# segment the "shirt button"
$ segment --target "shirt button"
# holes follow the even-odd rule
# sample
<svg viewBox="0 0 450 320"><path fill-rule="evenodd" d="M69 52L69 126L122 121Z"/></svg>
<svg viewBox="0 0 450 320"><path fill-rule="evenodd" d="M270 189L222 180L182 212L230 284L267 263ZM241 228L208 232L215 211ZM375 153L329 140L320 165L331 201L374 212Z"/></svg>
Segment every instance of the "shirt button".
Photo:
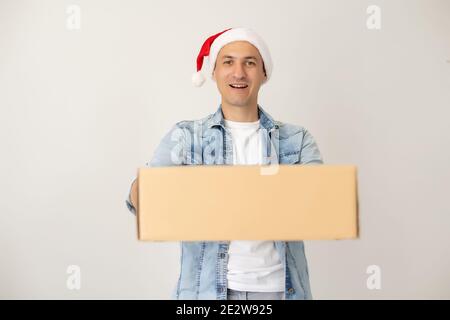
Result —
<svg viewBox="0 0 450 320"><path fill-rule="evenodd" d="M288 291L289 294L292 294L296 291L292 288L289 288Z"/></svg>
<svg viewBox="0 0 450 320"><path fill-rule="evenodd" d="M225 253L220 253L219 256L221 258L225 258Z"/></svg>

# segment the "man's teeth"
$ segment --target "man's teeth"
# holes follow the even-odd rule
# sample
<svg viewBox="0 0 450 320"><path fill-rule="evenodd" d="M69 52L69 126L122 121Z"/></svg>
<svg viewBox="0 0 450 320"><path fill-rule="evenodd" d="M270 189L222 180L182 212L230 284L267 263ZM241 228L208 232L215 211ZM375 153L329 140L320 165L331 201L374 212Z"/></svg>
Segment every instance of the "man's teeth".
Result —
<svg viewBox="0 0 450 320"><path fill-rule="evenodd" d="M239 85L235 84L237 85L230 84L231 87L236 88L245 88L248 86L246 85Z"/></svg>

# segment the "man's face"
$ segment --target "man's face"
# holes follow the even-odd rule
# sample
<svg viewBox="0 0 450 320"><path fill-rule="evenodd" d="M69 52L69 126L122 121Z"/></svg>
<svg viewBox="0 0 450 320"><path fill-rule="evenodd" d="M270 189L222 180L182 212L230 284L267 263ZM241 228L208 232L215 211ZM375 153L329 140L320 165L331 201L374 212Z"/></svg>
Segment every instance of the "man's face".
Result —
<svg viewBox="0 0 450 320"><path fill-rule="evenodd" d="M257 98L260 86L266 78L263 66L263 61L258 49L246 41L236 41L228 44L221 48L218 54L214 71L213 76L217 84L218 89L221 93L223 102L233 106L243 107L257 103ZM238 88L238 85L243 85L245 88Z"/></svg>

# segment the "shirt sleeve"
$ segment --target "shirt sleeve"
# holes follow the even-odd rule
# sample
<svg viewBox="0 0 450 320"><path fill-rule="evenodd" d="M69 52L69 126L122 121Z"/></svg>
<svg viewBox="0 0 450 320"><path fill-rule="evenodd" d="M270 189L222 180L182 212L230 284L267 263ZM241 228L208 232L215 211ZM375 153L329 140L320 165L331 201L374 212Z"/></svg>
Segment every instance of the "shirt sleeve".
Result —
<svg viewBox="0 0 450 320"><path fill-rule="evenodd" d="M155 151L151 160L146 163L145 166L150 167L157 167L181 165L186 165L186 131L177 122L166 134L160 142ZM126 198L126 205L129 211L136 215L136 210L131 201L131 191L132 185L136 178L134 177L129 187L128 194Z"/></svg>
<svg viewBox="0 0 450 320"><path fill-rule="evenodd" d="M300 164L323 164L323 159L318 146L314 138L308 130L304 129L304 135L302 140L302 144L300 156Z"/></svg>
<svg viewBox="0 0 450 320"><path fill-rule="evenodd" d="M125 202L128 209L131 213L136 214L136 210L131 201L131 191L132 185L136 179L137 178L133 178L129 188L128 194Z"/></svg>

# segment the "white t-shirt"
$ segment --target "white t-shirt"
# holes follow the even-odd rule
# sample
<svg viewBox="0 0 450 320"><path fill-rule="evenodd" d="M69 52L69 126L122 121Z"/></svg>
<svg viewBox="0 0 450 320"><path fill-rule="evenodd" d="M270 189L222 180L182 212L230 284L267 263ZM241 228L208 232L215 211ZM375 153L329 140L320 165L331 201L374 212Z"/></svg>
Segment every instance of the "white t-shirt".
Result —
<svg viewBox="0 0 450 320"><path fill-rule="evenodd" d="M261 292L280 292L284 291L284 271L280 258L273 241L239 241L230 241L227 279L229 288L235 290ZM259 120L254 122L237 122L228 120L224 120L225 126L232 136L233 146L234 164L262 164L262 139ZM255 228L257 224L255 220Z"/></svg>

